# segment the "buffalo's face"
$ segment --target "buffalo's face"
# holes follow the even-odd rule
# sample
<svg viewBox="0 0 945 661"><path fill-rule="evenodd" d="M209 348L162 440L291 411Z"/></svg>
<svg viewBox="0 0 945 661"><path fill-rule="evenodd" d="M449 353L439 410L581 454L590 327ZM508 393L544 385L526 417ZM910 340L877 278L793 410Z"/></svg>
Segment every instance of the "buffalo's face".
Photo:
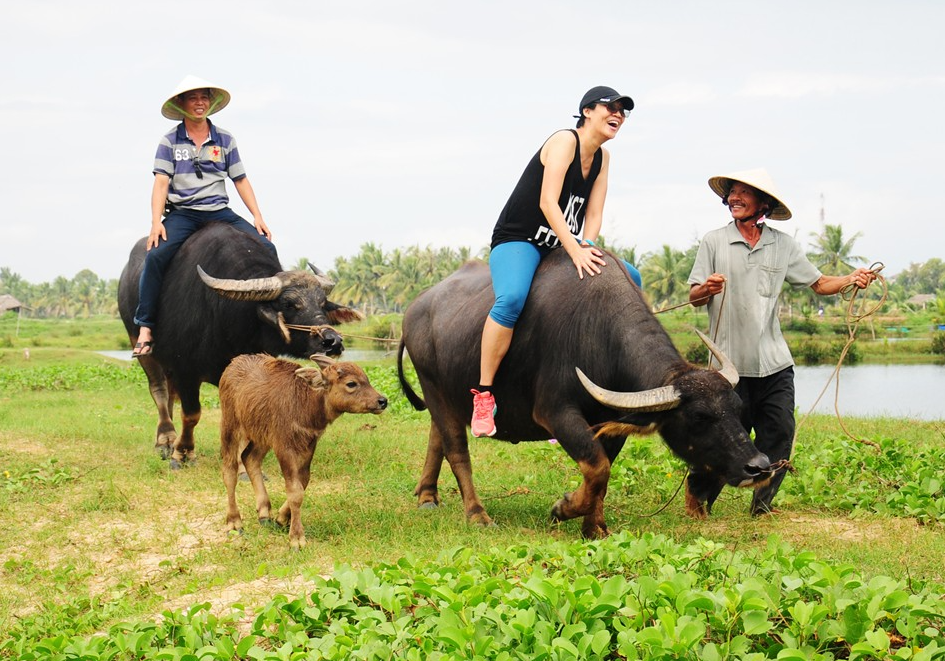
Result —
<svg viewBox="0 0 945 661"><path fill-rule="evenodd" d="M328 301L327 297L334 285L322 272L312 266L313 273L302 271L284 271L270 277L243 279L223 279L208 275L198 264L197 272L203 282L220 295L235 300L257 302L257 315L281 335L287 353L301 356L315 354L340 355L343 350L343 340L331 325L362 318L357 311Z"/></svg>
<svg viewBox="0 0 945 661"><path fill-rule="evenodd" d="M288 335L287 342L298 355L313 354L340 355L344 348L342 336L332 327L336 324L359 318L358 312L328 301L323 289L316 285L305 287L287 287L271 305L276 314L277 322ZM283 323L279 323L280 316Z"/></svg>
<svg viewBox="0 0 945 661"><path fill-rule="evenodd" d="M638 392L623 392L608 390L594 383L578 367L577 376L585 388L598 402L623 412L618 421L603 425L601 431L626 434L658 430L672 451L699 472L713 475L717 481L735 486L759 486L772 476L771 463L766 456L758 452L740 422L741 401L733 391L730 379L725 373L695 368L685 370L668 385Z"/></svg>
<svg viewBox="0 0 945 661"><path fill-rule="evenodd" d="M667 412L660 429L661 434L672 450L700 473L714 476L717 481L736 487L757 487L767 482L772 476L771 464L768 458L757 450L740 421L741 400L723 379L714 372L699 370L685 375L675 384L681 394L680 407Z"/></svg>

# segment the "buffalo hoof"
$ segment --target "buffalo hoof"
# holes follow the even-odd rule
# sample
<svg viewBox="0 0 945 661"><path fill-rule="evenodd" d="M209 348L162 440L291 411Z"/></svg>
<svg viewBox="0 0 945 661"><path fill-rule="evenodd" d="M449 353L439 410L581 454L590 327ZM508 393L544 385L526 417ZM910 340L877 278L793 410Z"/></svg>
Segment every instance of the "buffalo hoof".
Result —
<svg viewBox="0 0 945 661"><path fill-rule="evenodd" d="M171 448L166 445L155 445L155 451L159 453L162 460L167 460L171 456L172 452Z"/></svg>
<svg viewBox="0 0 945 661"><path fill-rule="evenodd" d="M431 501L420 503L418 505L418 509L424 509L429 510L438 509L438 503Z"/></svg>
<svg viewBox="0 0 945 661"><path fill-rule="evenodd" d="M179 470L189 466L193 466L196 465L196 458L191 458L185 457L182 459L177 459L172 456L169 461L169 466L171 470Z"/></svg>
<svg viewBox="0 0 945 661"><path fill-rule="evenodd" d="M574 517L566 514L565 512L565 508L570 506L570 493L565 493L552 507L550 515L552 522L559 523Z"/></svg>
<svg viewBox="0 0 945 661"><path fill-rule="evenodd" d="M585 539L601 539L606 538L610 534L606 523L601 523L599 524L591 524L586 528L582 527L582 534Z"/></svg>
<svg viewBox="0 0 945 661"><path fill-rule="evenodd" d="M685 499L685 511L686 515L694 519L701 520L707 519L709 515L709 508L706 502L700 500L690 493L687 488Z"/></svg>
<svg viewBox="0 0 945 661"><path fill-rule="evenodd" d="M467 522L482 528L494 528L498 526L485 511L483 511L469 517Z"/></svg>
<svg viewBox="0 0 945 661"><path fill-rule="evenodd" d="M700 520L704 520L708 519L709 514L704 506L696 508L691 508L687 507L685 512L687 516L693 519Z"/></svg>

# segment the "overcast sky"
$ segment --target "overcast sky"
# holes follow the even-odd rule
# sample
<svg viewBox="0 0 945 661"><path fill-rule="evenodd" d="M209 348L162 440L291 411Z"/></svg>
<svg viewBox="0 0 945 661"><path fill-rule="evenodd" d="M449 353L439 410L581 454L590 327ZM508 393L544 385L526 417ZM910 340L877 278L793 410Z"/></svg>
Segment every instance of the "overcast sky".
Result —
<svg viewBox="0 0 945 661"><path fill-rule="evenodd" d="M945 216L940 209L945 178L945 2L930 0L643 2L561 2L557 0L305 1L150 2L1 0L0 55L4 61L0 105L5 151L0 167L0 263L34 284L89 268L103 278L118 278L132 244L149 231L153 157L160 137L174 125L160 115L160 106L187 73L229 89L233 101L212 119L235 134L252 184L285 266L306 257L325 270L371 241L386 251L411 245L483 248L488 244L494 222L529 158L553 130L572 126L580 97L588 88L603 83L633 97L637 108L608 147L612 158L603 234L612 243L650 253L665 244L682 249L730 218L705 182L712 175L761 166L768 169L795 218L775 225L807 244L822 222L842 225L845 235L862 232L854 252L887 265L887 275L933 257L945 258ZM249 217L230 184L232 207Z"/></svg>

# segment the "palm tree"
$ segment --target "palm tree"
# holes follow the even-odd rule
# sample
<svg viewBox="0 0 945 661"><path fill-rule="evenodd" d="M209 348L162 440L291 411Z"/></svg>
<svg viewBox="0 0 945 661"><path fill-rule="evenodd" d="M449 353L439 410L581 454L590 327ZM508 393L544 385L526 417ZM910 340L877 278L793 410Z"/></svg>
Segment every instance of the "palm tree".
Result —
<svg viewBox="0 0 945 661"><path fill-rule="evenodd" d="M385 258L382 251L371 242L361 245L361 252L349 261L338 257L335 262L336 284L334 295L336 300L343 300L352 305L362 307L368 315L372 314L378 306L384 307L385 294L378 281L385 271Z"/></svg>
<svg viewBox="0 0 945 661"><path fill-rule="evenodd" d="M812 246L815 250L807 254L808 258L826 275L840 275L855 269L854 263L862 263L866 261L865 257L852 254L855 241L862 235L859 231L849 239L844 241L842 226L835 225L825 224L821 234L811 233L814 240Z"/></svg>
<svg viewBox="0 0 945 661"><path fill-rule="evenodd" d="M71 317L74 312L74 303L71 282L62 276L58 276L53 282L50 289L49 308L49 315L53 317Z"/></svg>
<svg viewBox="0 0 945 661"><path fill-rule="evenodd" d="M25 293L28 285L19 274L15 273L6 266L0 269L0 293L8 293L22 302L26 303Z"/></svg>
<svg viewBox="0 0 945 661"><path fill-rule="evenodd" d="M291 270L304 271L308 271L309 269L310 260L306 257L301 257L291 268Z"/></svg>
<svg viewBox="0 0 945 661"><path fill-rule="evenodd" d="M82 316L88 318L95 312L99 278L95 273L88 269L78 272L71 282L72 295L74 304L78 306L75 310L77 313L81 312Z"/></svg>
<svg viewBox="0 0 945 661"><path fill-rule="evenodd" d="M668 305L685 302L688 297L688 287L687 282L692 263L687 254L668 245L664 244L661 251L645 256L640 269L645 286L645 291L658 307L664 307Z"/></svg>

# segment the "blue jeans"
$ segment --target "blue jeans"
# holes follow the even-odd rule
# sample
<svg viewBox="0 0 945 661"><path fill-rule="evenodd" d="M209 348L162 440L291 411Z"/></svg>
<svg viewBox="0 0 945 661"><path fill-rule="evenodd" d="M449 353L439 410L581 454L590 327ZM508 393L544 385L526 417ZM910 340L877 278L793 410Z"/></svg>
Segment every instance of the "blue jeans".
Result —
<svg viewBox="0 0 945 661"><path fill-rule="evenodd" d="M215 211L202 211L187 209L174 209L163 220L167 240L160 240L158 245L147 252L139 282L139 300L134 319L135 325L154 328L156 322L156 311L166 269L182 244L195 232L211 221L215 221L228 223L237 229L255 237L277 257L276 248L269 239L259 233L253 225L234 212L229 207Z"/></svg>
<svg viewBox="0 0 945 661"><path fill-rule="evenodd" d="M513 328L525 304L536 271L542 259L550 253L548 249L540 249L531 243L522 241L501 243L490 252L490 269L495 297L495 302L489 314L496 323L506 328ZM638 287L642 287L642 281L639 271L627 262L623 261L631 277Z"/></svg>

